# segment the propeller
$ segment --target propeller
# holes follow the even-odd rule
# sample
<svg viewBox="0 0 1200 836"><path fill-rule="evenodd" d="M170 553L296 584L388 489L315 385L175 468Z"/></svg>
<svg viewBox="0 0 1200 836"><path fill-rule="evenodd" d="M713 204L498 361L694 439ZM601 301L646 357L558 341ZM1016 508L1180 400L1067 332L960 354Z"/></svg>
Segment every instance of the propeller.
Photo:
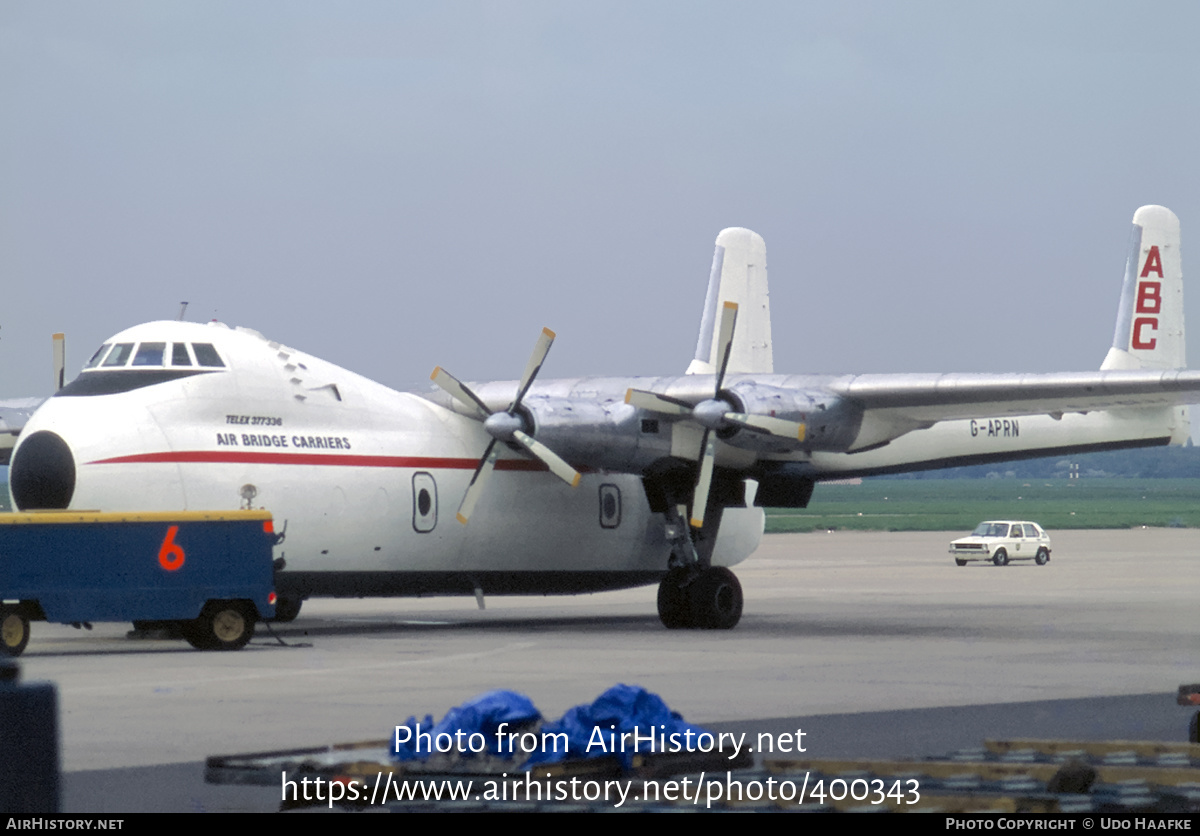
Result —
<svg viewBox="0 0 1200 836"><path fill-rule="evenodd" d="M763 415L738 412L732 403L721 395L732 346L738 307L736 303L726 301L722 309L718 337L720 363L717 372L713 396L694 405L683 400L642 390L629 389L626 394L626 403L648 411L692 420L704 427L697 480L694 490L690 523L693 528L702 528L715 464L716 432L730 426L797 441L804 441L806 429L805 424Z"/></svg>
<svg viewBox="0 0 1200 836"><path fill-rule="evenodd" d="M544 327L521 379L515 398L506 410L493 412L470 388L439 366L430 375L434 383L471 410L492 438L484 452L469 484L457 515L458 521L466 525L494 469L499 452L498 443L514 444L545 465L550 471L572 487L577 487L581 474L546 446L524 431L525 422L519 410L522 401L540 370L555 337L554 332Z"/></svg>

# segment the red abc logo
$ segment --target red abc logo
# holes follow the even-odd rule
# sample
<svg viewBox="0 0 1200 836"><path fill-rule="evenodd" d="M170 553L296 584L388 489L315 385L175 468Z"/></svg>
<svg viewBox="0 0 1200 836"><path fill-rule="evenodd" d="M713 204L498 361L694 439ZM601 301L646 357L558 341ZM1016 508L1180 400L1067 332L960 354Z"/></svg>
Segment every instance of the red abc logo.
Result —
<svg viewBox="0 0 1200 836"><path fill-rule="evenodd" d="M1131 345L1133 349L1147 350L1156 348L1157 340L1154 335L1158 329L1158 316L1162 309L1161 281L1140 281L1137 289L1135 309L1136 316L1133 322ZM1163 269L1158 246L1151 246L1139 278L1146 279L1152 272L1163 279Z"/></svg>

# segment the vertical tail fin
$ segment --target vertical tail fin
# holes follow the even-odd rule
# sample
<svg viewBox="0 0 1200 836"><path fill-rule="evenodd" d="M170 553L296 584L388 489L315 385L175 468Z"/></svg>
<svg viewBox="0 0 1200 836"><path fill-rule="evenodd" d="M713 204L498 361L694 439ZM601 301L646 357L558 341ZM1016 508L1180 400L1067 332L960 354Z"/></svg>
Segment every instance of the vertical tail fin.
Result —
<svg viewBox="0 0 1200 836"><path fill-rule="evenodd" d="M1186 367L1182 276L1179 219L1165 207L1151 205L1139 208L1135 213L1113 344L1101 366L1102 370L1129 369L1175 369Z"/></svg>
<svg viewBox="0 0 1200 836"><path fill-rule="evenodd" d="M718 357L720 339L715 326L719 311L727 301L738 304L738 317L727 369L728 373L773 373L773 356L767 278L765 242L758 234L744 228L729 228L720 232L717 238L709 284L695 356L687 370L687 374L716 374L721 363Z"/></svg>

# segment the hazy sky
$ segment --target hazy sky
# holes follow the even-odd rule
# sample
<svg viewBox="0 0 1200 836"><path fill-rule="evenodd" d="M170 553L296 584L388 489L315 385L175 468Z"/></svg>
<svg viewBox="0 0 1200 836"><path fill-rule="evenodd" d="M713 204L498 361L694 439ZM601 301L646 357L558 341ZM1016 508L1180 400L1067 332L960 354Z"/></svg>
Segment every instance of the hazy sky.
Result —
<svg viewBox="0 0 1200 836"><path fill-rule="evenodd" d="M777 371L1046 371L1096 368L1111 341L1131 216L1138 205L1161 202L1182 218L1186 275L1190 240L1200 240L1199 6L1189 2L880 3L528 2L73 2L5 0L0 5L0 396L43 394L50 388L50 333L67 331L71 377L105 336L140 321L174 318L187 299L190 317L240 324L399 388L424 388L436 363L471 381L519 376L542 325L559 332L544 375L681 373L692 355L715 235L724 226L750 226L768 241ZM1188 318L1200 328L1200 288L1192 287Z"/></svg>

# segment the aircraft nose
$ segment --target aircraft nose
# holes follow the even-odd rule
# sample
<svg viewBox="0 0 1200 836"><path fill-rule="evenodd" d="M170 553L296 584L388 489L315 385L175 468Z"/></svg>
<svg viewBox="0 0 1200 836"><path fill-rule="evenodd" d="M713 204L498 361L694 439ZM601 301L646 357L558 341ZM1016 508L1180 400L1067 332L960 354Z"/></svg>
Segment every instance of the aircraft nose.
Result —
<svg viewBox="0 0 1200 836"><path fill-rule="evenodd" d="M75 462L70 448L60 436L53 432L43 430L35 432L26 438L21 439L10 464L9 480L13 498L18 509L23 511L37 509L67 509L75 489L76 473Z"/></svg>

